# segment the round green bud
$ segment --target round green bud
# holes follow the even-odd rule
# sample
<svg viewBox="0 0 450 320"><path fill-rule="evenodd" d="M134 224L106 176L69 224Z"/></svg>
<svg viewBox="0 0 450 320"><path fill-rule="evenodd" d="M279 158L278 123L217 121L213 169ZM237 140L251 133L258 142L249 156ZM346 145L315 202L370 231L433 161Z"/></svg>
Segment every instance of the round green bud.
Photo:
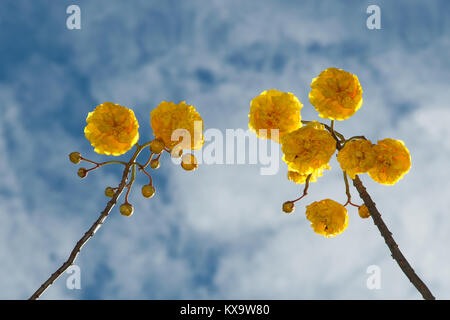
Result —
<svg viewBox="0 0 450 320"><path fill-rule="evenodd" d="M131 216L133 213L134 209L132 205L128 203L125 203L120 206L120 213L125 216Z"/></svg>
<svg viewBox="0 0 450 320"><path fill-rule="evenodd" d="M152 161L151 159L150 166L153 169L158 169L160 166L160 161L157 159L153 159Z"/></svg>
<svg viewBox="0 0 450 320"><path fill-rule="evenodd" d="M159 139L155 139L152 141L151 142L149 147L151 152L155 154L160 154L164 149L165 145L163 141Z"/></svg>
<svg viewBox="0 0 450 320"><path fill-rule="evenodd" d="M291 201L287 201L283 203L282 209L284 212L289 214L293 212L295 208L295 206L293 202Z"/></svg>
<svg viewBox="0 0 450 320"><path fill-rule="evenodd" d="M184 170L189 171L196 170L198 167L198 162L196 158L193 154L187 153L189 154L185 154L182 156L181 165L181 166Z"/></svg>
<svg viewBox="0 0 450 320"><path fill-rule="evenodd" d="M142 194L145 198L152 198L154 196L155 192L155 187L152 185L144 185L141 190Z"/></svg>
<svg viewBox="0 0 450 320"><path fill-rule="evenodd" d="M105 196L110 197L108 198L112 198L114 196L115 192L113 188L111 187L107 187L105 190Z"/></svg>
<svg viewBox="0 0 450 320"><path fill-rule="evenodd" d="M79 168L77 173L80 178L85 178L87 176L88 172L86 168Z"/></svg>
<svg viewBox="0 0 450 320"><path fill-rule="evenodd" d="M81 156L79 152L73 152L69 154L69 159L72 163L77 164L81 161Z"/></svg>

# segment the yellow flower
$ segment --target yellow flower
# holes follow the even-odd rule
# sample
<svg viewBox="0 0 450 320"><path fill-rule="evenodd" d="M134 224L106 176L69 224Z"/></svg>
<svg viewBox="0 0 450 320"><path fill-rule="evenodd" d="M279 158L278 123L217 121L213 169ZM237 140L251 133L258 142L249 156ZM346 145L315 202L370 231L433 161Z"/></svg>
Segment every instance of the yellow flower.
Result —
<svg viewBox="0 0 450 320"><path fill-rule="evenodd" d="M204 143L204 137L202 133L203 129L203 120L200 115L195 109L194 106L188 105L183 101L178 104L171 102L162 101L158 106L158 107L151 111L151 124L154 136L158 139L162 140L166 146L170 149L177 145L183 149L200 149ZM190 136L184 136L181 132L173 142L172 135L176 129L186 129ZM181 138L181 143L176 139Z"/></svg>
<svg viewBox="0 0 450 320"><path fill-rule="evenodd" d="M319 113L319 117L335 120L345 120L354 114L361 106L363 101L362 96L362 89L357 76L343 70L335 68L330 68L321 72L318 77L313 79L311 85L312 90L309 94L309 98L311 103Z"/></svg>
<svg viewBox="0 0 450 320"><path fill-rule="evenodd" d="M355 139L357 140L352 140L346 143L344 147L340 150L337 156L337 159L341 166L342 170L346 171L349 176L354 179L356 174L365 173L369 171L373 167L375 163L375 152L370 141L361 139Z"/></svg>
<svg viewBox="0 0 450 320"><path fill-rule="evenodd" d="M292 181L297 184L302 184L306 183L306 180L309 174L303 174L293 170L289 170L287 175L288 179L288 180ZM327 165L313 171L309 182L316 182L318 177L321 177L323 174L323 170L326 169L330 169L330 165Z"/></svg>
<svg viewBox="0 0 450 320"><path fill-rule="evenodd" d="M311 226L316 233L323 235L326 237L333 237L343 232L347 228L348 224L348 217L347 210L344 206L333 200L329 199L314 202L306 207L306 215L307 219L311 222Z"/></svg>
<svg viewBox="0 0 450 320"><path fill-rule="evenodd" d="M362 205L358 208L358 210L359 216L364 219L370 217L370 213L366 205L364 204Z"/></svg>
<svg viewBox="0 0 450 320"><path fill-rule="evenodd" d="M411 160L410 153L402 141L388 138L380 141L374 147L376 158L375 164L368 172L372 179L382 184L393 185L405 175L409 170L411 166Z"/></svg>
<svg viewBox="0 0 450 320"><path fill-rule="evenodd" d="M258 137L263 138L271 139L278 142L281 137L287 133L301 127L301 116L300 111L303 106L296 96L291 93L287 93L273 89L267 91L263 91L260 95L252 99L250 106L249 121L249 129L256 133ZM272 137L271 133L271 129L279 129L278 140L276 136Z"/></svg>
<svg viewBox="0 0 450 320"><path fill-rule="evenodd" d="M312 173L316 170L325 168L336 149L336 142L329 132L324 129L324 126L319 123L314 121L307 124L307 125L285 135L281 140L282 145L281 149L283 153L283 159L288 165L289 169L306 175Z"/></svg>
<svg viewBox="0 0 450 320"><path fill-rule="evenodd" d="M139 138L138 128L139 128L138 122L132 110L114 103L106 102L96 107L94 111L89 113L86 120L87 124L84 130L86 137L91 143L96 153L117 156L125 153L133 147L137 142Z"/></svg>

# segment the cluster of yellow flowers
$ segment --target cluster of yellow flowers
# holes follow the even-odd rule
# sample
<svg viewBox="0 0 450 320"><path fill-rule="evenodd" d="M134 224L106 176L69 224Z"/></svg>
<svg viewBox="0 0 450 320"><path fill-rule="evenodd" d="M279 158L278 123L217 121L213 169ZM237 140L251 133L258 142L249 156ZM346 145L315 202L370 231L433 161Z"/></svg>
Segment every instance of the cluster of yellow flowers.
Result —
<svg viewBox="0 0 450 320"><path fill-rule="evenodd" d="M105 165L116 163L126 166L127 174L131 171L131 176L126 186L127 190L124 203L119 207L122 215L129 216L133 215L133 207L128 201L128 196L135 179L136 168L144 173L149 179L149 183L142 187L141 192L145 198L152 198L156 192L151 175L146 170L147 165L156 170L160 167L160 157L164 151L168 153L175 158L181 157L181 166L184 170L191 171L198 168L198 161L192 153L183 154L183 150L189 150L200 149L204 143L202 118L193 106L187 104L183 101L178 104L163 101L151 112L150 121L155 139L142 145L138 144L139 134L139 124L133 111L123 106L109 102L102 103L89 113L86 120L87 124L84 130L86 138L90 141L96 153L118 156L127 152L135 145L137 150L129 162L115 161L95 162L83 157L79 152L72 152L69 156L70 161L77 164L83 161L93 164L91 169L79 168L78 175L82 178L86 177L89 172ZM148 147L149 151L148 160L144 163L137 162L137 156ZM104 194L110 198L114 197L119 188L107 187ZM177 135L175 130L182 130L182 134Z"/></svg>
<svg viewBox="0 0 450 320"><path fill-rule="evenodd" d="M370 216L369 210L365 204L359 206L352 203L348 189L347 175L353 179L359 174L368 173L372 179L382 184L396 184L411 168L411 158L408 150L402 141L387 138L374 144L362 136L345 139L343 135L334 130L334 120L346 120L362 107L362 89L357 76L338 68L330 68L323 71L312 80L309 100L319 114L319 117L331 120L331 124L327 125L316 121L302 121L300 111L303 106L299 99L292 94L273 89L264 91L250 102L249 128L261 138L273 138L269 132L274 129L279 129L279 139L272 139L280 143L284 161L288 168L287 179L298 184L305 184L304 194L296 200L284 202L283 212L290 213L294 211L294 203L306 196L309 183L314 182L323 175L324 169L330 169L329 161L337 149L337 159L343 171L346 184L347 203L343 205L329 199L312 203L306 207L306 216L315 232L328 237L332 237L343 232L349 224L346 206L350 204L357 207L360 217L365 218Z"/></svg>
<svg viewBox="0 0 450 320"><path fill-rule="evenodd" d="M369 140L363 139L358 139L352 140L345 144L343 148L338 152L337 158L342 169L353 179L358 174L367 172L372 179L382 184L392 185L401 179L409 170L411 166L411 158L408 150L402 141L387 138L379 141L374 146Z"/></svg>

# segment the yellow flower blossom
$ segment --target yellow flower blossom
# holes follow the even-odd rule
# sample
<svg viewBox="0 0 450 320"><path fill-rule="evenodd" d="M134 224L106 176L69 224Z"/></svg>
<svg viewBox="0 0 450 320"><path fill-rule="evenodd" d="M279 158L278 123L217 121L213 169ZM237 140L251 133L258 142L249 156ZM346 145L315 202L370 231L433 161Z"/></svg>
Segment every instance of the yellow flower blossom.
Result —
<svg viewBox="0 0 450 320"><path fill-rule="evenodd" d="M333 237L343 232L347 228L348 224L348 217L347 210L344 206L333 200L329 199L314 202L306 207L306 215L307 219L311 222L311 226L316 233L323 235L328 238L329 237Z"/></svg>
<svg viewBox="0 0 450 320"><path fill-rule="evenodd" d="M258 137L263 138L271 139L278 142L281 137L287 133L292 131L302 126L301 121L301 116L300 111L303 106L296 96L291 93L284 92L273 89L263 92L252 100L250 105L249 122L249 129L256 133ZM279 131L278 137L271 137L271 129L278 129Z"/></svg>
<svg viewBox="0 0 450 320"><path fill-rule="evenodd" d="M133 147L137 142L139 138L138 128L139 128L138 122L132 110L114 103L106 102L96 107L94 111L89 113L86 120L87 124L84 130L85 135L95 149L93 150L100 154L112 155L117 156L125 153Z"/></svg>
<svg viewBox="0 0 450 320"><path fill-rule="evenodd" d="M171 102L162 101L158 106L158 107L151 111L151 126L155 137L162 140L166 146L170 149L178 145L179 148L186 149L200 149L204 143L204 137L202 133L203 129L203 120L200 115L195 109L194 106L188 105L183 101L178 104ZM190 137L184 136L182 132L179 136L182 141L172 141L172 135L176 129L185 129L190 135Z"/></svg>
<svg viewBox="0 0 450 320"><path fill-rule="evenodd" d="M393 185L403 177L409 170L411 166L411 160L410 153L402 141L388 138L379 141L374 147L376 158L375 164L368 172L372 179L382 184Z"/></svg>
<svg viewBox="0 0 450 320"><path fill-rule="evenodd" d="M289 169L306 175L312 173L316 170L325 168L336 149L336 142L329 132L324 129L324 126L319 123L314 121L307 124L307 125L285 135L281 140L283 156L283 160L288 164Z"/></svg>
<svg viewBox="0 0 450 320"><path fill-rule="evenodd" d="M311 85L312 89L309 94L309 98L311 103L319 113L319 117L335 120L345 120L351 116L361 107L363 102L362 95L362 89L357 76L343 70L335 68L330 68L321 72L318 77L313 79Z"/></svg>
<svg viewBox="0 0 450 320"><path fill-rule="evenodd" d="M306 183L306 180L309 174L303 174L293 170L289 170L287 175L288 179L288 180L292 181L297 184L302 184ZM323 170L326 169L330 169L330 165L326 165L322 167L313 171L310 179L309 182L316 182L318 178L322 176L323 174Z"/></svg>
<svg viewBox="0 0 450 320"><path fill-rule="evenodd" d="M345 143L345 146L338 152L337 159L340 164L342 170L346 171L349 176L354 179L356 174L365 173L369 171L373 167L375 163L375 152L370 141L362 139L356 139Z"/></svg>
<svg viewBox="0 0 450 320"><path fill-rule="evenodd" d="M364 204L362 205L358 208L358 210L359 216L364 219L370 217L370 213L366 205Z"/></svg>

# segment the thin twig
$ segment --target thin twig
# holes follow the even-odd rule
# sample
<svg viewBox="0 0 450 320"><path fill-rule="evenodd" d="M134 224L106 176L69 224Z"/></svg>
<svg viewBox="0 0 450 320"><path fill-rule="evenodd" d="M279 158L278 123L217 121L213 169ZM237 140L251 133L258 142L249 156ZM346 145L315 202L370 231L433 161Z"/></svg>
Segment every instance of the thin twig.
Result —
<svg viewBox="0 0 450 320"><path fill-rule="evenodd" d="M347 206L349 204L355 207L360 207L357 205L352 203L351 199L351 195L350 191L349 184L346 171L342 171L343 173L344 180L346 189L347 201L344 205L345 206Z"/></svg>
<svg viewBox="0 0 450 320"><path fill-rule="evenodd" d="M153 183L151 175L146 171L144 165L141 164L137 162L134 163L138 166L139 166L139 169L138 170L143 172L149 179L150 181L150 185L154 184Z"/></svg>
<svg viewBox="0 0 450 320"><path fill-rule="evenodd" d="M309 183L312 176L312 174L309 174L306 179L305 183L305 187L304 188L303 193L300 197L296 199L291 201L293 203L294 203L301 200L302 199L308 194Z"/></svg>

